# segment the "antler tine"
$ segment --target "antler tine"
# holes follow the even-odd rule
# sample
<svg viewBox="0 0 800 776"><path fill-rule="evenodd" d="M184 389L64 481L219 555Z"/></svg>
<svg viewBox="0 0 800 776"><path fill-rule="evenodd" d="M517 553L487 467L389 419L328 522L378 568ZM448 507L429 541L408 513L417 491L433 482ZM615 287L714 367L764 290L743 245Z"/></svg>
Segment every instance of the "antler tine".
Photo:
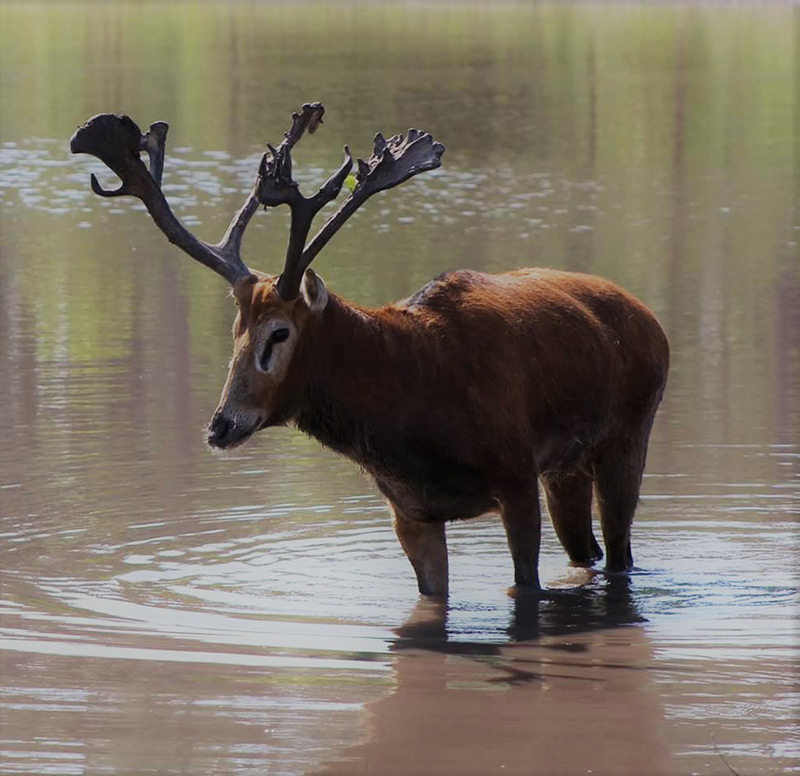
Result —
<svg viewBox="0 0 800 776"><path fill-rule="evenodd" d="M255 187L244 204L234 216L221 241L216 246L199 240L184 227L173 213L163 194L161 186L168 123L154 122L146 134L142 134L137 124L127 115L101 114L91 118L75 132L70 141L71 153L90 153L102 161L121 179L121 184L116 190L104 190L92 173L91 180L92 191L104 197L135 196L142 201L156 224L169 240L195 259L213 270L234 285L252 274L242 260L239 252L242 235L250 219L257 209L259 203L255 193ZM149 172L139 157L143 150L149 155L150 167Z"/></svg>
<svg viewBox="0 0 800 776"><path fill-rule="evenodd" d="M293 113L291 127L285 134L277 149L267 143L268 152L262 156L259 172L258 196L261 204L273 207L283 204L291 205L298 199L299 189L292 177L292 169L291 150L307 131L312 135L321 123L325 108L320 102L303 104L300 112Z"/></svg>
<svg viewBox="0 0 800 776"><path fill-rule="evenodd" d="M290 205L292 212L289 243L283 270L277 284L277 291L283 299L289 300L297 297L304 272L310 264L310 260L306 261L303 249L314 217L326 204L336 198L352 168L353 160L349 148L344 146L344 159L340 167L325 183L313 197L305 198L297 191L297 197Z"/></svg>
<svg viewBox="0 0 800 776"><path fill-rule="evenodd" d="M278 280L277 289L281 297L288 300L297 297L304 270L309 266L303 263L303 249L315 214L337 196L352 167L353 161L349 149L345 148L344 161L340 167L312 197L305 197L292 177L291 150L306 131L313 133L322 121L324 109L321 103L304 104L300 112L292 115L293 122L278 149L268 145L268 151L262 158L259 172L260 176L257 195L261 204L273 207L283 204L289 205L291 212L290 232L283 272Z"/></svg>
<svg viewBox="0 0 800 776"><path fill-rule="evenodd" d="M161 185L165 154L166 137L168 132L169 126L165 121L159 121L150 125L148 132L141 137L140 148L148 153L150 164L149 171L159 188Z"/></svg>
<svg viewBox="0 0 800 776"><path fill-rule="evenodd" d="M396 135L387 140L379 133L375 136L373 153L366 161L358 159L357 183L351 194L321 228L303 252L302 263L306 268L332 237L359 207L375 193L395 187L417 174L438 168L441 164L441 157L446 147L434 139L430 134L410 128L406 136Z"/></svg>

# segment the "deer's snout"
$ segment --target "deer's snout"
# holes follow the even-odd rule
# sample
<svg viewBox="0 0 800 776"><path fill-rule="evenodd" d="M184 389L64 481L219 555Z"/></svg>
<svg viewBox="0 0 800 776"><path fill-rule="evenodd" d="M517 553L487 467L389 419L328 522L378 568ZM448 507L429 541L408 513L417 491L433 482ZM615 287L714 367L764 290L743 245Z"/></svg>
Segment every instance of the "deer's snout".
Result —
<svg viewBox="0 0 800 776"><path fill-rule="evenodd" d="M218 410L211 419L207 431L207 441L210 446L221 449L227 446L226 443L235 428L235 424L234 420L226 415L222 410Z"/></svg>
<svg viewBox="0 0 800 776"><path fill-rule="evenodd" d="M230 448L244 442L263 425L261 416L255 413L241 412L237 414L230 413L223 409L218 409L210 421L207 432L207 442L210 447L222 450Z"/></svg>

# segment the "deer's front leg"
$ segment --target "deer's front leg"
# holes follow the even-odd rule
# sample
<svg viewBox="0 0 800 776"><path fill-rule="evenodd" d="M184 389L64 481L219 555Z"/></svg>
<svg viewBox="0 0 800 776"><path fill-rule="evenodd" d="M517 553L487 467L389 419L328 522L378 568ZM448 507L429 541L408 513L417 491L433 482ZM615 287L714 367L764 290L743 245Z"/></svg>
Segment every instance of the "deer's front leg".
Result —
<svg viewBox="0 0 800 776"><path fill-rule="evenodd" d="M532 486L513 490L499 497L501 513L515 570L515 584L540 590L538 568L541 534L541 517L537 486L535 481Z"/></svg>
<svg viewBox="0 0 800 776"><path fill-rule="evenodd" d="M424 595L446 596L448 592L448 560L444 522L421 522L407 518L396 505L392 505L394 520L394 527L399 541L411 563L417 576L419 592Z"/></svg>

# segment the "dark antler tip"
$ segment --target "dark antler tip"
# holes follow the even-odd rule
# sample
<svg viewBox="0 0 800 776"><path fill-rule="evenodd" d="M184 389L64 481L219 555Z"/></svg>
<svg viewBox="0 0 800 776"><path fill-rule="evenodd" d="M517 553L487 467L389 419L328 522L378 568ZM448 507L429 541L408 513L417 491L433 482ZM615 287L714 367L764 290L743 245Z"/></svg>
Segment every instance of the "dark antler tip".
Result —
<svg viewBox="0 0 800 776"><path fill-rule="evenodd" d="M318 101L308 103L304 103L301 109L303 113L319 113L319 120L324 115L325 109L323 104Z"/></svg>
<svg viewBox="0 0 800 776"><path fill-rule="evenodd" d="M136 123L128 115L106 114L99 114L89 119L84 125L77 129L70 140L70 149L72 153L88 153L96 156L108 164L110 160L114 160L127 153L138 156L140 146L141 132Z"/></svg>
<svg viewBox="0 0 800 776"><path fill-rule="evenodd" d="M169 124L164 121L160 120L150 124L149 129L149 133L156 136L166 136L169 128Z"/></svg>

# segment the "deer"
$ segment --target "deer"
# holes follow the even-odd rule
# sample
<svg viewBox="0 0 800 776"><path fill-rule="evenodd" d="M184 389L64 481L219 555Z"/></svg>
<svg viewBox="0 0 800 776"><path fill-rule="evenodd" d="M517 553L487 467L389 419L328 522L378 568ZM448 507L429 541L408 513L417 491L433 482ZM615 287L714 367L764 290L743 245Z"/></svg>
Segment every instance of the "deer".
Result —
<svg viewBox="0 0 800 776"><path fill-rule="evenodd" d="M397 538L415 573L420 595L446 598L449 588L446 524L499 512L513 562L515 589L541 590L538 568L541 538L540 483L556 535L573 565L591 567L604 556L592 529L592 501L596 500L609 574L626 574L632 570L631 534L653 421L664 392L669 366L668 338L652 312L628 291L602 277L550 268L525 268L493 274L464 269L441 274L409 297L374 309L337 296L309 265L343 224L372 196L440 166L444 146L427 133L413 129L388 139L376 134L370 158L354 161L346 145L342 164L314 194L306 197L292 177L292 149L306 132L313 133L323 121L323 104L305 103L277 147L267 144L251 191L217 244L207 243L189 232L173 213L161 189L168 123L157 121L144 133L127 115L99 114L77 129L70 141L71 152L95 155L122 181L118 188L106 191L92 173L91 189L101 197L137 197L170 242L229 282L238 311L233 324L233 350L221 396L207 429L207 446L221 452L241 445L259 431L291 425L362 467L388 501ZM242 236L257 209L289 205L290 223L284 267L278 276L249 269L241 257ZM308 237L315 214L338 196L345 183L350 193L309 241Z"/></svg>

